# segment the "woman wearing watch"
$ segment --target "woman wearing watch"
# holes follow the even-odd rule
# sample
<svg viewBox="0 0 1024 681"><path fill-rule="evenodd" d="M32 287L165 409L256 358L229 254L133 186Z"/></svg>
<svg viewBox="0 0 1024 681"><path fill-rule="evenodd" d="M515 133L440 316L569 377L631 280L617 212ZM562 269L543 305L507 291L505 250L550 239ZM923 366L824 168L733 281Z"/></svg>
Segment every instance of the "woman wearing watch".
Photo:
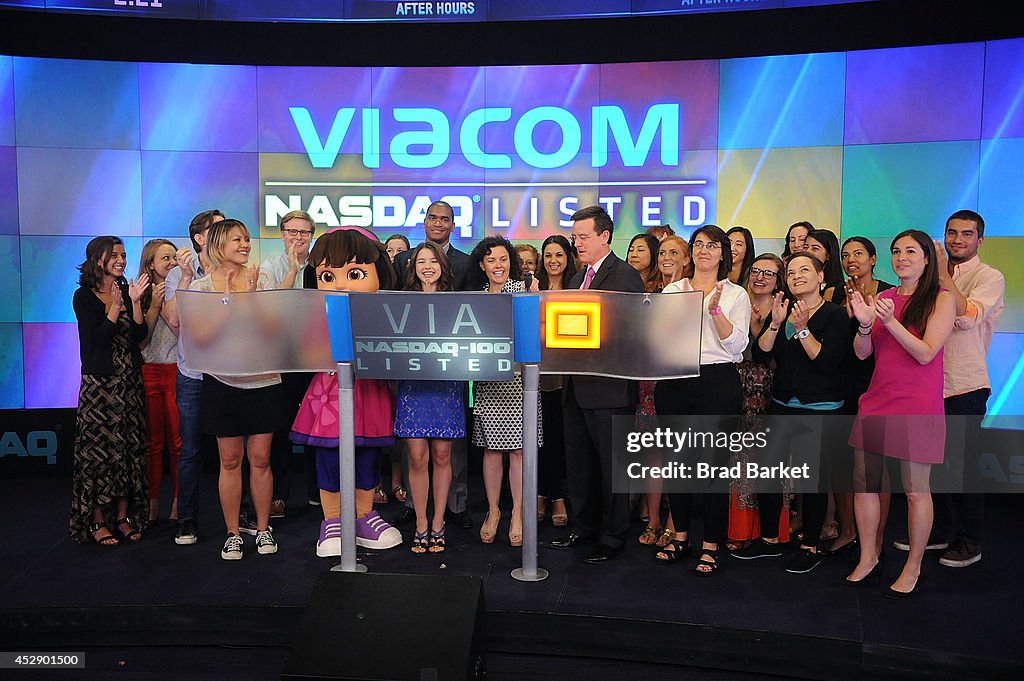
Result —
<svg viewBox="0 0 1024 681"><path fill-rule="evenodd" d="M786 282L794 300L791 313L789 302L780 291L774 297L771 312L753 349L753 360L766 363L774 358L776 365L769 415L820 416L840 414L843 404L839 368L850 346L850 331L845 311L841 306L825 301L820 293L825 284L822 262L806 251L792 256L786 268ZM817 548L817 541L827 508L827 493L804 491L804 539L798 552L787 565L786 572L801 574L814 569L821 561ZM782 489L775 493L758 493L759 512L761 516L762 538L745 548L731 553L734 558L746 560L783 555L777 537L767 533L777 528L782 502ZM827 435L838 430L826 422L823 427L820 451L822 476L827 468L827 458L835 448ZM788 454L788 447L781 453Z"/></svg>

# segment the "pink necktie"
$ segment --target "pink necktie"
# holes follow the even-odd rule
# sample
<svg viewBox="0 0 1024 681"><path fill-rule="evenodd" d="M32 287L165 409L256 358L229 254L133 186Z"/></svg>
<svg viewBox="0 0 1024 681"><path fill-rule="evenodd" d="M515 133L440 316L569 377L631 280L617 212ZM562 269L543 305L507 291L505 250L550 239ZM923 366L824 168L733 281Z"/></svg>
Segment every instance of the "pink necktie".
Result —
<svg viewBox="0 0 1024 681"><path fill-rule="evenodd" d="M581 290L589 289L595 275L595 271L593 267L588 265L587 271L584 280L583 285Z"/></svg>

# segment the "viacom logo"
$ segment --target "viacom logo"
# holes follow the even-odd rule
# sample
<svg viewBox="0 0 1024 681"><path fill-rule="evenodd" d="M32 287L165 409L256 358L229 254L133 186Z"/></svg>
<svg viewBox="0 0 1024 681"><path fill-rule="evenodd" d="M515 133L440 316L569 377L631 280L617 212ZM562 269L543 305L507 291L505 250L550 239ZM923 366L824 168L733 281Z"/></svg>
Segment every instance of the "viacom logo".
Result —
<svg viewBox="0 0 1024 681"><path fill-rule="evenodd" d="M671 179L666 180L551 182L320 182L276 180L265 181L264 224L270 228L289 210L307 210L317 222L332 226L351 224L381 228L412 228L421 223L431 201L441 197L453 206L461 237L472 237L472 226L481 208L488 228L511 227L514 213L519 224L535 228L555 217L561 227L571 227L570 217L581 205L580 193L598 191L598 200L614 217L627 191L636 203L640 225L647 227L670 221L685 227L704 224L707 214L706 198L699 193L707 179ZM383 153L398 168L425 170L439 169L455 155L484 170L512 169L514 160L510 154L483 151L480 134L488 126L511 126L513 147L520 163L537 170L563 168L580 159L584 129L575 113L558 106L541 106L525 110L514 119L511 107L488 107L469 111L454 125L443 110L422 107L394 108L388 113L399 129L385 140L381 132L381 108L339 107L329 128L319 128L305 106L288 109L312 169L333 169L345 140L359 133L361 164L368 169L380 168ZM680 103L657 103L649 107L638 125L631 126L622 107L611 105L593 106L589 113L591 135L587 166L605 168L613 155L624 168L679 167L681 111ZM534 142L534 131L541 125L556 126L560 134L558 149L539 150ZM440 186L448 190L465 186L465 194L431 195L428 186ZM662 192L672 190L671 206ZM360 133L352 132L358 115ZM544 197L531 195L544 189ZM452 150L452 140L456 140L459 148ZM488 193L486 202L479 190Z"/></svg>

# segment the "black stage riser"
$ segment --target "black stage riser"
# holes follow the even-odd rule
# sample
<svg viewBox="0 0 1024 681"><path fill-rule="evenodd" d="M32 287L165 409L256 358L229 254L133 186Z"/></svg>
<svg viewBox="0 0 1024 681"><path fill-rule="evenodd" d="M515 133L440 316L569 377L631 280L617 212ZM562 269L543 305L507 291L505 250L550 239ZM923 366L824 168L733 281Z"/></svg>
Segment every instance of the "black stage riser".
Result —
<svg viewBox="0 0 1024 681"><path fill-rule="evenodd" d="M731 670L828 681L853 681L863 679L929 679L938 681L974 679L1017 681L1024 675L1024 666L934 651L829 638L678 623L584 616L486 611L482 621L486 633L485 652L533 655L555 655ZM238 646L284 648L291 647L304 619L305 607L217 607L129 606L123 607L0 609L0 638L7 649L42 649L115 646ZM394 627L405 626L393 619Z"/></svg>

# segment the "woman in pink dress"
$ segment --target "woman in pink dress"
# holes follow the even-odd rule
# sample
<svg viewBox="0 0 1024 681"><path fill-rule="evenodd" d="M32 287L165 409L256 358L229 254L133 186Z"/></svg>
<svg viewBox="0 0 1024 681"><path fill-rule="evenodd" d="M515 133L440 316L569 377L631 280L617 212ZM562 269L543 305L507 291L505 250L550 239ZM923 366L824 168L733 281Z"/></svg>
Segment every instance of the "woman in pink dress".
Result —
<svg viewBox="0 0 1024 681"><path fill-rule="evenodd" d="M920 230L907 230L898 235L891 244L892 266L901 283L897 288L884 291L873 298L854 291L850 302L859 325L854 341L854 350L860 360L875 354L875 368L867 392L860 398L858 416L849 440L856 452L854 477L855 511L861 550L859 563L841 585L854 588L880 580L882 535L879 498L884 457L899 459L902 482L907 497L910 546L907 562L886 595L900 599L916 592L925 546L934 520L929 478L931 465L943 462L945 433L943 398L943 346L952 329L956 309L952 295L939 287L935 243Z"/></svg>

